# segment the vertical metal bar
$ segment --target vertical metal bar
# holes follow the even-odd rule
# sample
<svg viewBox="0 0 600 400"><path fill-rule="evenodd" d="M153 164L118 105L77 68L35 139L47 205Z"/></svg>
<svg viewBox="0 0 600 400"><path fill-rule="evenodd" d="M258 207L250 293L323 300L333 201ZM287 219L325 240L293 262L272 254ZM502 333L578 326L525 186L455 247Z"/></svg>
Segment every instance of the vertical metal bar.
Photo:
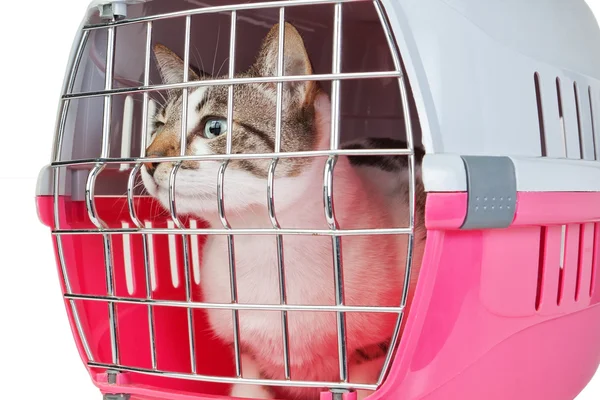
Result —
<svg viewBox="0 0 600 400"><path fill-rule="evenodd" d="M185 228L178 217L176 207L176 176L183 162L179 162L172 167L169 179L169 206L171 218L177 228L181 229ZM187 140L188 98L189 90L186 86L182 93L182 110L180 140L180 155L184 156L186 152ZM188 245L188 235L181 234L183 250L184 270L186 302L190 303L192 301L191 290L190 267ZM193 309L189 307L186 308L187 314L188 334L191 369L192 373L196 375L196 362L195 341L193 329L194 325ZM191 24L191 15L187 15L185 21L185 37L183 83L189 82L189 67Z"/></svg>
<svg viewBox="0 0 600 400"><path fill-rule="evenodd" d="M268 211L272 226L276 229L281 228L276 216L274 200L274 181L276 169L279 159L275 157L271 162L268 175L267 190L267 197ZM285 275L283 237L281 234L276 236L277 259L279 279L280 304L287 305L286 280ZM291 379L290 366L289 335L288 316L287 311L281 311L282 336L285 379ZM279 38L278 47L277 76L281 78L284 74L284 54L285 32L285 7L279 8ZM283 97L283 82L277 82L276 124L276 135L274 152L279 153L281 148Z"/></svg>
<svg viewBox="0 0 600 400"><path fill-rule="evenodd" d="M228 247L228 256L230 280L231 301L234 305L238 302L235 254L234 235L227 235ZM228 166L229 161L227 160L222 163L218 173L217 184L217 201L219 216L222 224L225 229L232 229L225 215L224 200L224 182L225 172ZM235 362L236 376L241 377L242 373L240 343L239 314L239 310L232 310ZM236 29L237 25L237 13L234 9L231 13L230 45L229 54L229 69L228 76L230 80L234 77L235 69ZM229 130L226 139L226 154L232 154L232 138L231 131L233 124L234 96L234 86L229 84L228 91L228 97L227 118Z"/></svg>
<svg viewBox="0 0 600 400"><path fill-rule="evenodd" d="M324 175L324 201L326 218L330 229L337 229L337 222L335 218L333 195L333 172L337 161L337 157L329 157L326 163ZM340 306L344 304L343 268L342 255L342 245L340 236L332 236L333 263L334 267L335 297L336 305ZM347 346L346 323L344 312L336 312L336 318L338 341L338 348L340 375L340 380L347 383L348 377Z"/></svg>
<svg viewBox="0 0 600 400"><path fill-rule="evenodd" d="M103 229L105 226L104 222L100 219L97 213L94 201L94 192L96 179L105 166L99 162L92 170L89 175L86 184L86 189L85 198L88 215L92 223L99 229ZM114 296L114 288L113 271L111 247L110 234L103 234L104 261L107 292L107 296ZM116 312L116 305L112 302L108 302L108 308L111 344L112 361L115 365L119 363L119 356L117 335Z"/></svg>
<svg viewBox="0 0 600 400"><path fill-rule="evenodd" d="M112 259L111 244L110 235L103 235L106 279L107 295L111 297L115 295L114 288L114 281ZM118 365L120 362L117 330L116 309L116 303L110 302L108 306L109 314L110 332L112 359L112 363Z"/></svg>
<svg viewBox="0 0 600 400"><path fill-rule="evenodd" d="M188 108L188 100L189 89L185 86L182 93L182 111L180 137L180 156L185 156L187 144L187 130ZM184 229L183 225L177 216L175 204L175 182L177 173L182 163L178 162L173 168L170 175L169 186L169 200L171 217L175 225L180 229ZM185 31L184 60L183 83L187 83L189 80L189 61L190 47L191 25L191 15L186 16Z"/></svg>
<svg viewBox="0 0 600 400"><path fill-rule="evenodd" d="M233 79L235 75L235 54L236 42L237 14L236 10L231 12L230 44L229 55L228 78ZM232 130L233 116L233 109L234 85L229 85L228 90L228 99L227 118L229 130ZM231 154L232 150L232 136L229 131L226 138L227 140L226 150L227 154Z"/></svg>
<svg viewBox="0 0 600 400"><path fill-rule="evenodd" d="M148 133L148 121L150 117L149 112L149 92L145 91L143 95L143 104L142 127L140 157L145 157L146 153ZM144 85L147 86L150 82L150 76L152 45L152 40L153 24L150 20L146 25L146 40L145 53L144 76ZM154 256L150 254L148 242L148 235L142 234L146 291L146 298L152 300L152 290L150 265L149 258ZM155 338L154 319L153 306L147 305L148 323L151 349L151 359L152 367L155 371L157 368L156 343ZM135 222L140 224L139 228L144 228L143 223L136 218Z"/></svg>
<svg viewBox="0 0 600 400"><path fill-rule="evenodd" d="M84 31L81 35L78 45L73 57L65 84L63 88L63 95L72 92L75 82L76 76L89 36L89 31ZM57 119L56 134L52 159L57 162L61 160L61 156L67 116L70 104L70 100L61 100L60 106ZM69 303L78 335L84 349L85 354L89 361L95 361L86 338L76 306L75 301L69 299ZM65 287L66 294L72 294L72 290L67 270L62 243L62 237L56 235L55 239L61 276ZM54 168L53 173L54 179L53 208L54 229L60 229L60 210L59 203L60 181L60 168Z"/></svg>
<svg viewBox="0 0 600 400"><path fill-rule="evenodd" d="M415 213L416 181L415 172L414 143L413 130L408 99L408 91L404 74L402 68L401 60L396 47L393 33L386 18L382 4L379 0L374 0L373 3L378 15L379 20L381 25L384 30L387 42L396 71L400 72L402 76L398 79L401 99L403 107L407 145L410 152L408 159L409 189L409 226L412 234L408 235L407 252L403 290L401 302L401 306L404 310L408 299L408 294L411 280L414 245ZM378 385L382 384L392 360L399 337L400 331L404 317L404 312L403 310L398 317L384 364L378 380Z"/></svg>
<svg viewBox="0 0 600 400"><path fill-rule="evenodd" d="M135 179L141 168L141 164L137 164L130 174L128 185L128 202L130 217L134 223L139 228L144 228L143 222L137 217L135 209L133 187L134 189ZM141 138L141 142L140 157L144 157L146 153L149 113L149 93L144 91L143 100L143 108ZM142 234L143 255L145 276L146 292L146 299L152 300L152 290L149 256L148 238L147 234ZM147 313L149 332L151 358L151 362L153 370L157 369L156 349L153 306L147 305ZM144 77L144 85L149 85L152 36L152 22L146 23L146 47Z"/></svg>
<svg viewBox="0 0 600 400"><path fill-rule="evenodd" d="M86 204L90 218L94 224L100 229L105 227L104 223L99 219L96 213L94 201L94 189L96 179L100 172L104 169L105 165L98 163L89 175L86 187ZM112 117L112 95L109 94L104 97L104 103L102 133L102 141L101 158L108 158L110 154L110 136ZM114 62L115 38L115 27L109 27L107 30L107 46L105 76L105 90L111 90L113 86ZM110 297L114 295L113 269L110 235L103 234L103 240L107 293ZM114 364L119 364L119 356L117 332L116 307L115 303L109 302L108 307L111 342L112 360Z"/></svg>
<svg viewBox="0 0 600 400"><path fill-rule="evenodd" d="M90 221L99 229L103 229L107 226L98 216L94 200L94 193L96 180L99 175L106 165L101 163L97 163L88 176L85 193L85 202ZM102 234L103 240L104 258L107 295L114 296L114 284L111 245L110 234ZM119 357L117 331L116 312L116 304L113 302L109 302L108 307L112 360L113 364L119 364Z"/></svg>
<svg viewBox="0 0 600 400"><path fill-rule="evenodd" d="M150 117L149 112L149 92L145 91L143 94L143 103L142 128L140 156L143 159L146 155L147 142L148 132L148 121ZM148 86L150 83L150 70L151 64L152 42L153 23L151 21L146 24L145 64L144 67L144 86Z"/></svg>
<svg viewBox="0 0 600 400"><path fill-rule="evenodd" d="M152 369L155 370L157 369L157 363L156 346L154 324L154 319L153 308L150 304L147 307L147 313L151 350L151 357ZM152 297L151 276L149 265L149 257L153 255L149 255L148 237L146 234L142 235L143 249L145 272L146 294L147 299L151 301Z"/></svg>
<svg viewBox="0 0 600 400"><path fill-rule="evenodd" d="M136 226L140 228L144 228L143 224L139 219L136 214L134 206L134 195L133 191L135 179L141 168L141 164L137 164L131 173L128 182L128 187L127 191L128 197L128 204L130 215L130 217ZM149 257L148 236L147 234L142 234L142 242L146 290L146 298L150 301L152 298L152 293L150 269ZM149 335L151 347L151 357L152 367L155 371L157 368L154 323L153 309L150 303L147 307L149 330Z"/></svg>
<svg viewBox="0 0 600 400"><path fill-rule="evenodd" d="M110 135L112 115L112 95L104 95L103 127L102 132L102 143L101 158L108 158L110 151ZM113 86L114 60L115 40L115 27L109 27L107 30L107 46L105 76L105 90L111 90Z"/></svg>
<svg viewBox="0 0 600 400"><path fill-rule="evenodd" d="M184 156L186 151L187 133L188 104L188 96L189 88L183 88L182 101L182 117L181 132L180 155ZM185 29L184 60L183 82L187 83L189 80L190 36L191 36L191 15L186 16Z"/></svg>
<svg viewBox="0 0 600 400"><path fill-rule="evenodd" d="M183 244L184 273L185 284L186 302L190 303L192 300L192 293L190 268L188 244L188 235L182 235ZM194 325L193 310L192 308L187 308L187 313L188 331L190 352L191 370L193 374L197 374L196 362L195 339L193 329Z"/></svg>
<svg viewBox="0 0 600 400"><path fill-rule="evenodd" d="M330 156L326 163L324 174L324 199L325 215L330 229L339 229L335 216L333 193L333 173L337 160L337 156ZM344 287L343 272L342 245L340 236L332 236L332 243L336 305L344 305ZM336 317L340 379L343 383L348 381L348 366L346 320L344 312L337 312ZM331 102L332 108L330 149L335 150L339 149L340 135L340 80L332 80L332 89ZM334 7L334 16L332 73L339 74L341 70L342 42L342 3L337 3Z"/></svg>
<svg viewBox="0 0 600 400"><path fill-rule="evenodd" d="M332 73L337 74L341 73L342 52L342 3L337 3L334 7L333 48L332 63ZM338 78L332 81L331 107L332 113L330 149L335 150L339 148L340 135L339 131L340 119L340 90L341 82Z"/></svg>
<svg viewBox="0 0 600 400"><path fill-rule="evenodd" d="M234 236L230 234L227 238L228 240L228 257L230 281L231 300L232 304L237 304L238 300L237 289L237 283L235 259ZM232 229L225 215L224 204L224 176L228 163L227 161L222 163L218 173L217 190L218 211L222 225L227 229ZM239 314L238 310L232 310L234 346L235 357L236 377L242 377L241 362L240 344L239 323Z"/></svg>
<svg viewBox="0 0 600 400"><path fill-rule="evenodd" d="M58 113L57 124L55 131L57 136L54 143L52 160L56 162L60 161L63 143L66 120L71 101L68 99L61 99ZM80 41L74 54L74 58L70 67L71 69L65 82L63 89L63 95L65 95L72 92L76 78L76 72L78 71L82 58L85 49L90 35L90 31L84 31L81 36Z"/></svg>
<svg viewBox="0 0 600 400"><path fill-rule="evenodd" d="M285 33L285 7L281 7L279 10L279 27L277 69L277 77L282 77L284 74L284 55ZM277 82L276 103L276 127L275 150L276 153L280 151L281 145L282 115L283 107L282 103L283 97L283 82Z"/></svg>

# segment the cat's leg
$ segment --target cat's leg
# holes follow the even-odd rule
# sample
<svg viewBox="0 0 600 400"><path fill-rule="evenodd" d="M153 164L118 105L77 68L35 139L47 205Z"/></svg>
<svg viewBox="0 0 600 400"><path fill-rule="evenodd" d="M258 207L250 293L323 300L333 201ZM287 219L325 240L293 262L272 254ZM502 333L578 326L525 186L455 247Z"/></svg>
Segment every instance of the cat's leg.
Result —
<svg viewBox="0 0 600 400"><path fill-rule="evenodd" d="M238 384L233 384L230 394L231 397L261 399L272 399L274 398L267 387L258 385ZM241 354L241 365L243 373L243 377L249 379L260 379L262 378L260 369L258 364L249 354Z"/></svg>
<svg viewBox="0 0 600 400"><path fill-rule="evenodd" d="M362 384L375 384L378 379L385 360L385 356L350 366L351 369L350 374L350 378L352 382ZM357 400L363 400L375 392L368 390L357 390Z"/></svg>

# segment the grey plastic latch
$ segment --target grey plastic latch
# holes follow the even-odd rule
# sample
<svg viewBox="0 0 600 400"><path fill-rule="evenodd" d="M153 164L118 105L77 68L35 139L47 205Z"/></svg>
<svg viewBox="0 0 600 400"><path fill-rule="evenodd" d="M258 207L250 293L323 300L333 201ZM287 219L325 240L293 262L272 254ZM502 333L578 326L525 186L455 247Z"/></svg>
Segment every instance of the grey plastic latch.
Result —
<svg viewBox="0 0 600 400"><path fill-rule="evenodd" d="M117 378L119 374L119 371L107 370L107 382L112 385L115 385L117 382Z"/></svg>
<svg viewBox="0 0 600 400"><path fill-rule="evenodd" d="M103 400L128 400L130 399L130 395L128 394L106 394L103 396Z"/></svg>
<svg viewBox="0 0 600 400"><path fill-rule="evenodd" d="M127 17L127 2L125 1L114 0L114 1L104 3L98 5L101 19L115 20L122 19Z"/></svg>
<svg viewBox="0 0 600 400"><path fill-rule="evenodd" d="M461 229L469 230L478 229L507 228L513 221L516 209L516 197L517 193L515 168L512 160L508 157L482 156L462 156L466 171L467 179L468 203L467 214Z"/></svg>
<svg viewBox="0 0 600 400"><path fill-rule="evenodd" d="M353 390L343 389L330 389L330 391L332 394L332 400L343 400L347 394L354 393L354 391Z"/></svg>
<svg viewBox="0 0 600 400"><path fill-rule="evenodd" d="M104 400L129 400L130 398L130 394L104 394L103 399ZM108 384L113 385L117 384L117 378L120 373L119 371L109 370L106 371L107 376L107 380Z"/></svg>

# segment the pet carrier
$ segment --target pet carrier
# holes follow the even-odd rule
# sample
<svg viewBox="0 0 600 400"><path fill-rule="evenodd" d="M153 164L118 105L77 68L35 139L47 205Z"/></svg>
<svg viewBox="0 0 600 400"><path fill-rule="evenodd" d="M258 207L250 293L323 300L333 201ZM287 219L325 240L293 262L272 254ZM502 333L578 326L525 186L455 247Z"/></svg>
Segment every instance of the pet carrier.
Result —
<svg viewBox="0 0 600 400"><path fill-rule="evenodd" d="M300 0L249 2L198 0L98 0L91 4L76 37L60 100L51 163L41 171L36 192L40 220L51 229L65 305L76 344L93 381L107 399L226 399L232 384L317 388L323 399L354 399L358 390L372 390L371 399L523 399L572 400L590 380L600 363L600 56L600 30L584 1L458 0ZM227 123L234 122L231 94L240 86L260 83L277 87L276 138L272 152L234 152L229 134L224 154L185 155L185 149L151 158L145 152L152 139L157 109L175 90L182 94L183 122L194 109L186 106L194 88L227 87ZM346 228L337 224L333 204L336 159L343 157L401 156L409 173L406 226ZM284 75L284 21L291 22L303 39L314 70L312 77L331 98L331 136L326 149L288 152L281 146L283 86L309 80L301 74ZM360 298L379 289L363 281L364 290L344 291L344 263L340 245L353 237L366 237L376 249L381 235L403 237L407 252L402 268L403 292L394 305L380 306L360 303ZM320 184L324 226L304 228L286 227L275 215L278 162L297 157L322 159ZM288 237L326 238L332 250L331 292L334 303L322 304L286 300L285 289L295 276L285 273L285 264L302 255L285 253ZM333 345L339 372L336 378L299 379L287 336L291 316L306 313L332 314ZM241 367L240 315L249 311L276 314L283 334L282 378L269 379L246 375ZM251 304L236 297L236 285L244 285L245 275L236 276L235 242L251 235L271 235L276 252L277 303ZM263 196L273 226L265 228L231 226L226 213L230 164L245 160L265 160L271 171L264 178ZM376 382L364 384L347 377L353 331L346 326L356 313L380 313L393 317L393 334ZM214 180L219 213L218 225L207 223L200 215L178 209L175 185L187 162L220 164ZM200 288L203 280L203 245L213 237L227 238L223 269L230 272L231 301L209 302ZM152 53L157 43L168 47L204 78L194 81L185 67L179 84L162 81ZM171 162L167 207L145 193L139 180L146 163ZM238 75L253 63L262 39L274 25L279 41L276 73L271 76ZM367 137L402 138L407 145L383 149L341 148L339 143ZM226 310L231 317L231 344L212 333L208 313ZM418 190L426 192L424 252L416 244L419 239ZM386 263L385 253L370 263ZM421 144L426 151L419 169Z"/></svg>

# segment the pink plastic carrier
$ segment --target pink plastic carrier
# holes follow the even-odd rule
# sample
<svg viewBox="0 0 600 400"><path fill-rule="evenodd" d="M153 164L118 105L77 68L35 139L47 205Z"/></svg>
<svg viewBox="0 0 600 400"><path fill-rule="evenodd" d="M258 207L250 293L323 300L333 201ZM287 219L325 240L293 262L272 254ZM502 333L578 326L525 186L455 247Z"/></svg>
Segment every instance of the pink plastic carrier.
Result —
<svg viewBox="0 0 600 400"><path fill-rule="evenodd" d="M372 135L405 138L408 147L376 153L404 155L414 164L416 145L426 150L421 174L425 189L427 238L415 292L406 313L406 295L386 311L398 315L398 326L381 379L373 385L357 385L343 379L330 382L278 381L269 384L322 387L322 399L355 399L357 389L376 390L370 399L437 400L573 400L591 379L600 363L600 114L600 30L583 0L512 1L440 0L290 0L286 1L104 0L91 4L76 38L61 98L51 164L42 170L36 195L40 219L51 229L66 308L76 344L93 381L108 400L225 399L232 382L260 383L237 375L230 345L216 340L207 327L206 308L253 309L261 305L205 303L200 288L203 241L211 234L245 234L221 227L211 228L202 219L174 215L140 190L140 174L151 129L148 122L167 90L187 86L162 84L150 52L154 42L167 45L188 62L211 73L231 74L248 68L267 29L282 20L291 22L303 36L317 76L332 99L339 123L333 130L344 140ZM356 232L333 229L299 232L273 226L272 234L309 234L343 238ZM343 315L355 311L341 302L321 309ZM409 227L391 227L386 234L414 235L414 220ZM280 304L272 311L316 311L312 308ZM339 157L350 153L334 149L309 156ZM344 336L339 334L339 356L346 360ZM411 171L411 198L414 204L415 174ZM277 82L294 77L270 77L262 81ZM225 79L214 84L252 83ZM382 232L366 230L360 234L375 235Z"/></svg>

